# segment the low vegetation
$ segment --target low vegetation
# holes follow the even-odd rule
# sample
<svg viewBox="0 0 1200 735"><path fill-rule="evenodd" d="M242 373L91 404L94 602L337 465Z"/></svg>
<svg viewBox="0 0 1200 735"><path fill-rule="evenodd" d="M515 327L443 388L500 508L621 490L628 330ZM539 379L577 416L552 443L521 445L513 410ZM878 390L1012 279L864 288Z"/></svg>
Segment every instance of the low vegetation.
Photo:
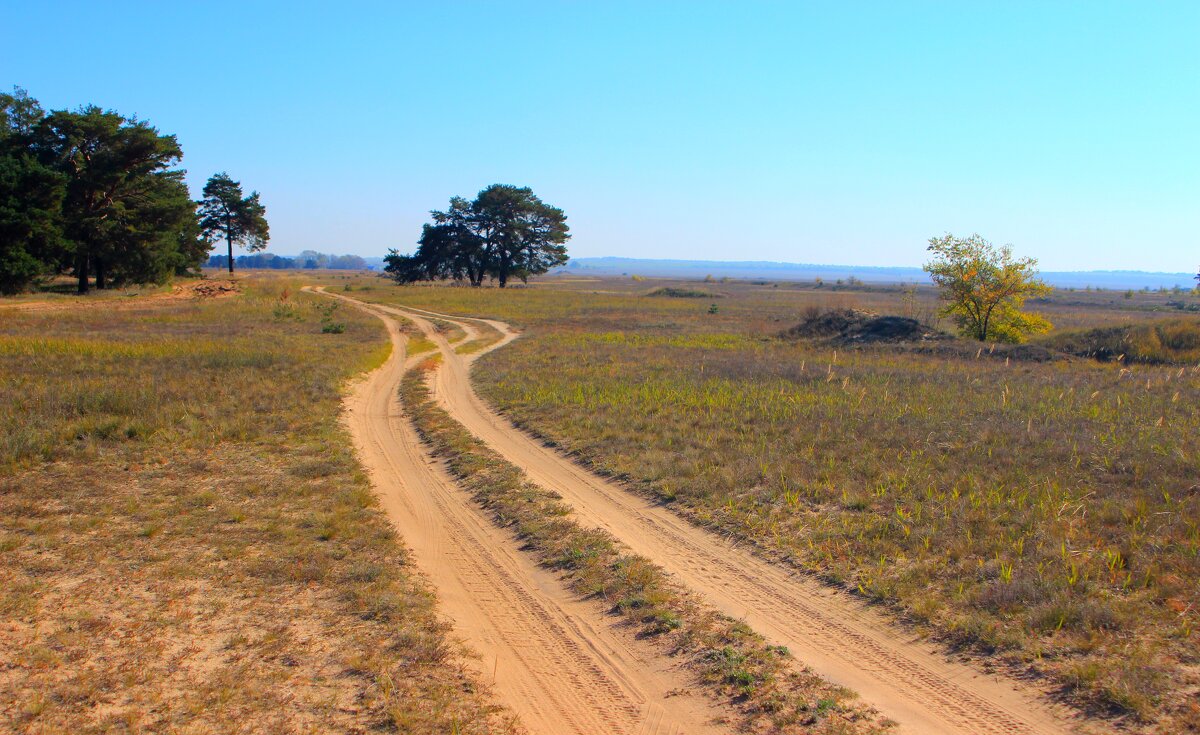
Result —
<svg viewBox="0 0 1200 735"><path fill-rule="evenodd" d="M1139 324L1106 327L1062 333L1044 341L1044 345L1063 352L1104 361L1122 361L1153 364L1177 364L1192 365L1200 363L1200 318L1175 318Z"/></svg>
<svg viewBox="0 0 1200 735"><path fill-rule="evenodd" d="M1022 359L1045 347L940 342L926 352L890 344L851 347L773 337L803 319L807 309L857 308L883 314L920 313L934 294L919 291L915 307L901 290L829 294L812 288L760 289L731 283L718 315L687 299L639 299L634 283L622 294L608 281L500 292L423 288L399 289L376 297L449 312L495 316L525 326L524 338L482 358L474 378L482 392L521 425L594 467L671 506L694 521L754 544L761 552L891 607L898 615L951 645L1024 673L1038 673L1078 706L1164 733L1200 728L1194 695L1198 685L1200 591L1200 370L1193 362L1171 366L1076 359ZM1120 323L1143 329L1166 308L1167 294L1057 293L1039 301L1038 309L1073 328Z"/></svg>
<svg viewBox="0 0 1200 735"><path fill-rule="evenodd" d="M735 703L745 717L745 731L785 733L865 733L885 729L876 716L851 701L851 695L809 673L794 671L786 651L769 645L741 623L715 613L670 581L663 571L646 558L629 553L604 531L584 528L570 518L571 511L557 495L531 483L520 470L485 445L434 403L426 386L426 372L437 364L430 359L406 376L400 389L405 409L434 453L446 460L449 470L502 527L508 527L543 565L559 571L574 591L602 602L611 613L622 616L636 626L638 636L654 639L674 655L685 656L698 677L723 698Z"/></svg>
<svg viewBox="0 0 1200 735"><path fill-rule="evenodd" d="M433 596L379 510L338 418L341 385L350 377L383 361L389 345L376 320L353 311L326 312L323 303L281 280L250 285L240 298L144 302L145 306L4 313L0 329L0 655L0 730L7 732L312 732L497 733L513 729L460 665L459 653L437 613Z"/></svg>
<svg viewBox="0 0 1200 735"><path fill-rule="evenodd" d="M665 286L653 289L645 295L655 297L684 298L700 298L704 299L715 298L720 298L724 295L708 291L697 289Z"/></svg>

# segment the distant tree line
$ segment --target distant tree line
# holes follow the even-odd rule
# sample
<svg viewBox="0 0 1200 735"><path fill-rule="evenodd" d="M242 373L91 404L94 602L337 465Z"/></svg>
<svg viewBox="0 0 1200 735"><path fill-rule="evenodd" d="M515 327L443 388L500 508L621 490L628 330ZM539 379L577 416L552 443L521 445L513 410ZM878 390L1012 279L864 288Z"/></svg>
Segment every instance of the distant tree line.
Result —
<svg viewBox="0 0 1200 735"><path fill-rule="evenodd" d="M95 106L47 112L22 89L0 94L0 293L17 293L56 275L74 275L80 293L88 291L93 276L96 289L132 283L161 282L176 274L196 273L206 258L214 238L236 224L232 236L245 238L246 222L254 235L253 246L266 242L265 212L253 194L256 207L247 221L226 213L223 227L214 219L201 218L178 166L183 154L175 135L163 135L149 123Z"/></svg>
<svg viewBox="0 0 1200 735"><path fill-rule="evenodd" d="M365 270L370 267L362 257L355 255L330 255L307 250L294 257L280 256L265 252L239 256L234 260L238 268L264 269L321 269L344 270ZM227 255L214 255L209 258L206 265L210 267L221 268L227 267L228 259Z"/></svg>
<svg viewBox="0 0 1200 735"><path fill-rule="evenodd" d="M528 187L495 184L484 189L471 202L462 197L453 197L447 210L430 212L433 222L424 225L416 253L405 256L392 249L386 257L386 271L400 283L433 280L457 280L478 287L487 279L494 279L503 289L511 278L526 279L568 262L565 243L570 236L564 211L541 201Z"/></svg>

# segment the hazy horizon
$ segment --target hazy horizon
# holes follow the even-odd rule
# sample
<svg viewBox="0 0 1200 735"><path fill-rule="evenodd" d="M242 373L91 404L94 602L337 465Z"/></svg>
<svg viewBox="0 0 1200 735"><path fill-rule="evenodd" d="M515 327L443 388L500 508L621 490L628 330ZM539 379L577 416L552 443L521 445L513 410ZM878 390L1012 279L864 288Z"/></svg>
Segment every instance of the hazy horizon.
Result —
<svg viewBox="0 0 1200 735"><path fill-rule="evenodd" d="M283 3L165 5L148 14L139 3L39 5L6 1L6 14L17 33L0 50L4 86L21 85L50 109L93 103L142 118L180 139L194 196L208 176L221 169L263 195L277 253L329 249L328 242L370 243L341 251L376 258L391 247L410 252L430 209L496 182L526 185L569 215L574 257L641 256L907 266L922 263L927 237L976 232L1039 259L1044 270L1188 271L1200 263L1200 141L1197 137L1200 6L1193 3L963 4L751 5L537 4L370 5L297 11ZM144 63L97 64L115 48L132 49ZM145 44L168 29L170 46Z"/></svg>
<svg viewBox="0 0 1200 735"><path fill-rule="evenodd" d="M705 264L763 264L789 266L809 266L823 268L851 268L893 270L922 270L922 264L885 265L826 261L769 260L746 258L662 258L654 256L639 257L635 256L603 255L583 256L572 256L568 264L554 270L570 269L572 263L602 260L615 260L649 262L667 262ZM285 251L272 246L260 252L288 258L298 258L302 252L308 251L328 255L355 255L370 261L384 262L383 255L358 252L354 250L337 247L311 247L293 251ZM1185 276L1193 280L1197 274L1189 270L1173 271L1161 271L1141 269L1100 269L1051 269L1039 268L1042 272L1065 273L1137 273L1151 275ZM210 255L223 257L225 253L217 248ZM235 257L252 254L244 251L235 251Z"/></svg>

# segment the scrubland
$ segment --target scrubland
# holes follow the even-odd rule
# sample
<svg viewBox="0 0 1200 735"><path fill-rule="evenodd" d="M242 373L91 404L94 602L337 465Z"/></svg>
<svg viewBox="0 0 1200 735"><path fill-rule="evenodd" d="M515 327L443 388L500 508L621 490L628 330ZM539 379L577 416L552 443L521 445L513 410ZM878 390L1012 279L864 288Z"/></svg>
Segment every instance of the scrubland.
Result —
<svg viewBox="0 0 1200 735"><path fill-rule="evenodd" d="M436 612L435 600L377 506L338 419L343 382L385 360L390 345L376 320L299 292L297 282L251 277L239 297L106 306L76 306L58 311L0 311L0 717L0 731L36 733L137 732L507 732L511 726L460 666L459 651Z"/></svg>
<svg viewBox="0 0 1200 735"><path fill-rule="evenodd" d="M892 289L838 290L767 284L703 284L722 299L646 297L656 284L552 279L528 289L395 288L376 281L362 297L467 315L492 316L526 328L525 338L483 357L474 372L479 389L519 425L701 524L751 543L762 553L889 607L900 619L989 666L1036 678L1069 702L1134 729L1172 732L1200 730L1197 618L1200 590L1200 366L1067 357L1037 362L991 347L918 350L889 345L846 348L774 337L812 307L861 309L931 319L933 294ZM1166 302L1196 297L1154 293L1064 292L1034 305L1061 328L1046 341L1076 340L1069 331L1132 324L1145 335L1148 321L1181 313ZM1183 343L1197 318L1184 315Z"/></svg>

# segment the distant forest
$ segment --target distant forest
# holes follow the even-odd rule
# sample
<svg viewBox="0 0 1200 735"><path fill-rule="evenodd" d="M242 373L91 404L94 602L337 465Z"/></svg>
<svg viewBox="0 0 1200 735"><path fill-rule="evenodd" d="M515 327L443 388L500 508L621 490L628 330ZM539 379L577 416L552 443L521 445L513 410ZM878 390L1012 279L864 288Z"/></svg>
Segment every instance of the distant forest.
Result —
<svg viewBox="0 0 1200 735"><path fill-rule="evenodd" d="M266 252L262 252L239 256L234 259L235 266L239 268L260 269L321 269L344 270L364 270L374 268L363 258L356 255L335 255L306 250L294 257L280 256ZM205 265L212 268L226 268L228 260L226 255L212 255Z"/></svg>

